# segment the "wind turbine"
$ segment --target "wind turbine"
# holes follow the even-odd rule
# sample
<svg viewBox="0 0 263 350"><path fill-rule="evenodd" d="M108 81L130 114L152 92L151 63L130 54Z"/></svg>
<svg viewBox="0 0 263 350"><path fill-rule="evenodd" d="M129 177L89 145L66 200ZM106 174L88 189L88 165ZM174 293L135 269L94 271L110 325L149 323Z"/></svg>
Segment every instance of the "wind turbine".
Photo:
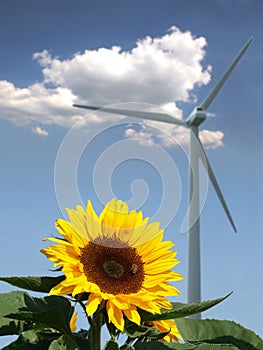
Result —
<svg viewBox="0 0 263 350"><path fill-rule="evenodd" d="M199 201L199 159L201 158L206 169L211 182L222 205L228 219L234 231L237 232L237 230L227 205L217 181L202 144L199 137L199 127L205 120L207 116L207 111L212 102L242 57L252 42L253 38L252 36L241 50L232 63L208 95L200 105L194 108L192 112L186 120L180 120L168 114L164 113L147 112L143 111L92 106L88 106L75 104L72 106L93 110L100 110L104 112L141 118L183 126L190 129L189 161L189 191L188 238L188 302L191 303L201 301L200 251L200 223L199 218L200 214ZM195 318L201 318L200 313L192 317ZM196 146L196 141L198 142L200 149L199 151Z"/></svg>

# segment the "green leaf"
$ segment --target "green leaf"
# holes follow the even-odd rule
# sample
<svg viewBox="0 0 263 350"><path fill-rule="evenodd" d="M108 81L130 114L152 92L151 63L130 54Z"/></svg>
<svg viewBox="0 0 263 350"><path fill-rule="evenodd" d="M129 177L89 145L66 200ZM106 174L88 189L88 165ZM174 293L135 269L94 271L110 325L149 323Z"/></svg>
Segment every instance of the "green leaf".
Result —
<svg viewBox="0 0 263 350"><path fill-rule="evenodd" d="M152 326L139 326L132 322L126 322L125 328L124 331L130 338L134 338L145 337L149 339L154 339L156 340L161 339L166 336L170 332L161 332L154 327Z"/></svg>
<svg viewBox="0 0 263 350"><path fill-rule="evenodd" d="M65 278L64 274L60 276L55 277L43 276L22 276L0 277L0 281L2 281L10 284L17 287L28 290L45 293L49 293L50 290L65 279Z"/></svg>
<svg viewBox="0 0 263 350"><path fill-rule="evenodd" d="M105 350L118 350L120 349L117 343L113 340L109 340L105 345L106 346L102 349Z"/></svg>
<svg viewBox="0 0 263 350"><path fill-rule="evenodd" d="M194 344L196 345L190 344L183 344L171 343L151 342L146 342L148 343L142 342L144 343L137 343L135 346L135 350L166 350L170 349L181 350L235 350L239 349L234 346L222 345L201 344Z"/></svg>
<svg viewBox="0 0 263 350"><path fill-rule="evenodd" d="M66 335L62 335L62 336L58 338L59 339L53 341L48 349L49 350L79 350L79 348L75 341L70 336Z"/></svg>
<svg viewBox="0 0 263 350"><path fill-rule="evenodd" d="M3 348L3 350L48 350L51 340L38 330L33 329L23 332L15 341ZM53 337L52 341L54 339L54 335L53 333ZM51 333L49 333L50 337Z"/></svg>
<svg viewBox="0 0 263 350"><path fill-rule="evenodd" d="M194 345L188 344L168 344L167 347L171 349L176 349L181 350L179 349L186 350L238 350L238 348L234 346L230 345L214 344L207 344L202 343Z"/></svg>
<svg viewBox="0 0 263 350"><path fill-rule="evenodd" d="M14 292L4 293L0 294L0 336L7 335L13 335L18 334L27 329L30 328L30 322L23 322L15 320L6 319L4 316L11 313L15 313L21 308L26 306L24 298L25 298L25 292L15 291Z"/></svg>
<svg viewBox="0 0 263 350"><path fill-rule="evenodd" d="M187 344L167 343L157 342L153 341L151 342L142 342L135 344L135 350L163 350L174 349L189 350L196 349L196 346L194 345Z"/></svg>
<svg viewBox="0 0 263 350"><path fill-rule="evenodd" d="M50 296L42 298L37 298L29 296L25 292L24 297L25 306L20 307L18 311L9 313L6 317L13 319L25 321L29 321L39 323L55 329L63 333L71 334L69 323L74 310L70 303L68 299L58 296Z"/></svg>
<svg viewBox="0 0 263 350"><path fill-rule="evenodd" d="M89 339L85 339L88 333L87 331L83 331L83 332L80 333L80 332L76 334L77 333L72 334L72 336L74 340L78 346L80 350L92 350L91 348L91 344ZM86 336L84 336L85 334Z"/></svg>
<svg viewBox="0 0 263 350"><path fill-rule="evenodd" d="M120 349L121 350L135 350L134 346L127 344L125 344L121 346Z"/></svg>
<svg viewBox="0 0 263 350"><path fill-rule="evenodd" d="M141 320L145 322L160 320L176 319L188 316L205 311L221 302L231 295L233 293L230 293L224 297L212 300L195 303L191 304L187 304L175 302L171 303L172 305L172 309L168 310L162 310L161 314L152 314L143 310L140 310L139 312L141 316Z"/></svg>
<svg viewBox="0 0 263 350"><path fill-rule="evenodd" d="M217 350L238 350L238 348L232 345L222 344L209 344L201 343L203 344L199 344L193 349L200 350L212 350L210 349Z"/></svg>
<svg viewBox="0 0 263 350"><path fill-rule="evenodd" d="M69 321L73 310L68 300L62 297L47 297L42 299L29 297L28 293L20 291L15 291L13 292L0 294L0 335L9 335L20 334L16 340L4 348L6 350L47 350L52 340L53 340L59 336L59 334L52 332L41 326L42 324L62 331L70 333L69 326ZM6 318L7 314L14 319Z"/></svg>
<svg viewBox="0 0 263 350"><path fill-rule="evenodd" d="M213 344L226 344L232 345L237 348L241 350L263 350L263 340L252 331L247 329L240 325L232 321L220 320L202 320L182 319L177 320L177 325L181 334L185 341L192 343L198 343Z"/></svg>
<svg viewBox="0 0 263 350"><path fill-rule="evenodd" d="M19 343L17 339L17 341L13 342L2 349L3 350L48 350L49 348L50 342L49 342L46 340L42 340L35 344L32 344L28 342L21 343L19 339Z"/></svg>

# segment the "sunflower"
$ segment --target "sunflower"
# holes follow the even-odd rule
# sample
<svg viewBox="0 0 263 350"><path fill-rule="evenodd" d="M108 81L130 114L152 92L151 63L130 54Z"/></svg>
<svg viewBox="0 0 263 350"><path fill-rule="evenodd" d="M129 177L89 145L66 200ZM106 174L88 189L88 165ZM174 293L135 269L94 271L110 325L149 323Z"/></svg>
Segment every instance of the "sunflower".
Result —
<svg viewBox="0 0 263 350"><path fill-rule="evenodd" d="M178 295L180 291L168 283L179 280L183 277L178 273L171 270L179 261L175 259L176 252L169 250L175 245L169 241L163 241L163 231L157 222L148 223L148 218L143 218L142 213L134 211L129 212L127 204L120 200L112 199L105 207L98 217L89 200L86 209L78 205L75 209L67 209L69 221L58 219L54 225L64 238L49 238L43 239L58 243L41 250L53 263L55 267L60 267L65 275L65 279L49 291L51 295L65 295L69 294L75 297L82 293L88 293L88 298L86 309L88 316L94 314L103 301L106 306L106 310L109 322L113 323L117 329L124 331L125 317L139 326L141 322L140 315L137 309L142 309L153 314L160 313L162 309L171 309L171 304L165 297Z"/></svg>

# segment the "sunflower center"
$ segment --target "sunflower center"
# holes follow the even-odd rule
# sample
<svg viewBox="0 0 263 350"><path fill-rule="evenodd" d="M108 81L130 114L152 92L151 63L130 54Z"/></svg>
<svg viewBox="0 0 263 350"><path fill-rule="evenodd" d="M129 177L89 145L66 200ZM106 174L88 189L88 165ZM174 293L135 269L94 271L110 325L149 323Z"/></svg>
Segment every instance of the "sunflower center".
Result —
<svg viewBox="0 0 263 350"><path fill-rule="evenodd" d="M104 270L108 273L109 276L116 278L118 278L122 276L124 272L124 268L123 265L113 260L108 260L110 261L106 261L103 265Z"/></svg>
<svg viewBox="0 0 263 350"><path fill-rule="evenodd" d="M94 241L89 243L81 250L80 261L82 264L84 273L88 281L97 284L103 292L115 295L120 294L128 294L137 293L141 289L144 279L144 263L136 248L130 247L127 243L123 242L117 238L98 238Z"/></svg>

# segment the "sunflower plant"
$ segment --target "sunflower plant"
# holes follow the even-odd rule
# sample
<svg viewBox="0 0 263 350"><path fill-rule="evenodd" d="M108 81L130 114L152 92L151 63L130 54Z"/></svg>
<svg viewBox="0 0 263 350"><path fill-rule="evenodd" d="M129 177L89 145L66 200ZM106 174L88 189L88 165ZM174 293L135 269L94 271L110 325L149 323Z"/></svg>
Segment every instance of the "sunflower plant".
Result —
<svg viewBox="0 0 263 350"><path fill-rule="evenodd" d="M141 212L129 211L127 204L120 200L112 199L105 207L98 217L89 201L85 209L79 205L75 209L67 209L68 220L58 219L54 225L61 236L43 239L53 244L40 250L54 265L55 271L59 272L59 276L2 277L0 280L20 288L49 294L41 298L30 296L27 292L17 291L0 294L0 335L18 335L17 339L2 349L9 350L37 349L46 350L102 350L106 350L189 349L240 349L263 350L263 341L254 333L231 321L211 320L193 320L186 317L206 310L222 301L229 296L194 304L186 304L169 301L181 292L173 285L182 278L181 274L173 270L178 263L173 242L163 240L163 231L157 222L149 223L149 218L144 218ZM78 315L77 308L82 310L86 320L87 328L78 330L76 323ZM103 327L108 334L107 340L104 340L101 331Z"/></svg>

